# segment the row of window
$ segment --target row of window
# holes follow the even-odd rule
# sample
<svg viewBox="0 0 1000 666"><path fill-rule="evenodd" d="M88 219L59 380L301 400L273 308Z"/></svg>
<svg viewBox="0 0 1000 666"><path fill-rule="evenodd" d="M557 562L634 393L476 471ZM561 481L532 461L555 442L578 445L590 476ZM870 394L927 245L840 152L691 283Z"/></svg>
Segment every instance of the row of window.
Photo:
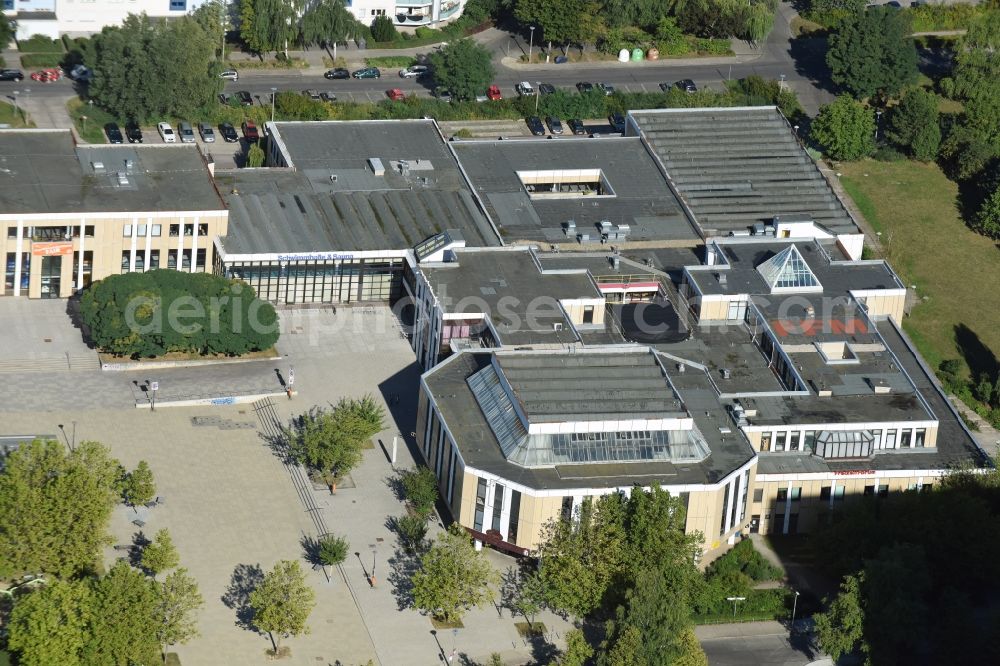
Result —
<svg viewBox="0 0 1000 666"><path fill-rule="evenodd" d="M819 500L824 501L843 501L846 496L846 488L843 484L836 486L823 486L820 490ZM776 502L782 502L790 501L795 502L802 500L802 487L797 487L790 488L779 488L776 492ZM879 485L876 490L876 485L865 485L863 493L867 496L876 495L883 498L888 496L889 490L888 485ZM906 489L910 491L921 490L926 491L932 489L933 483L916 484L912 483ZM753 495L753 502L758 503L763 501L764 489L756 488Z"/></svg>
<svg viewBox="0 0 1000 666"><path fill-rule="evenodd" d="M179 237L181 233L181 224L169 224L169 237ZM147 224L136 224L136 237L144 237L147 235ZM162 228L160 224L152 224L149 235L153 237L160 237ZM208 225L203 223L198 225L198 236L204 237L208 235ZM185 224L184 227L183 235L187 237L194 235L194 231L193 224ZM131 237L133 224L126 224L123 228L123 237Z"/></svg>
<svg viewBox="0 0 1000 666"><path fill-rule="evenodd" d="M57 241L80 237L80 225L60 225L58 226L22 226L21 231L21 238L30 239L37 241ZM18 239L18 226L8 226L7 231L7 239ZM84 237L89 238L95 237L95 225L84 225Z"/></svg>
<svg viewBox="0 0 1000 666"><path fill-rule="evenodd" d="M180 266L177 260L177 249L167 250L167 264L164 268L179 270L191 270L191 250L187 249L182 251ZM160 257L160 250L150 250L148 270L161 268ZM196 271L203 272L205 268L206 254L206 249L198 249L196 255ZM121 261L121 273L128 273L131 260L131 251L123 249ZM135 252L135 272L142 272L146 270L144 252Z"/></svg>
<svg viewBox="0 0 1000 666"><path fill-rule="evenodd" d="M761 438L760 451L765 452L802 451L813 452L816 447L817 431L812 430L804 431L781 431L762 433ZM913 429L905 428L901 429L876 429L867 431L871 436L874 449L921 448L925 446L926 436L926 429L922 428Z"/></svg>

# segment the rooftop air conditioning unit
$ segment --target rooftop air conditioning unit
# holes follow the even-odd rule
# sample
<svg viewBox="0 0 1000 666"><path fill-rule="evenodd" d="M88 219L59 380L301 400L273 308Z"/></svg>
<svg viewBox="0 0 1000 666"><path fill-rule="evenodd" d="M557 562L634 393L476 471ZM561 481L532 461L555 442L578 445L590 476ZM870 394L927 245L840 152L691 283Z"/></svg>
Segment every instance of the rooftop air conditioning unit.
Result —
<svg viewBox="0 0 1000 666"><path fill-rule="evenodd" d="M557 322L553 324L553 330L557 332L558 332L563 330L563 323Z"/></svg>
<svg viewBox="0 0 1000 666"><path fill-rule="evenodd" d="M731 377L731 370L728 368L722 368L721 370L722 378L727 380L732 378Z"/></svg>

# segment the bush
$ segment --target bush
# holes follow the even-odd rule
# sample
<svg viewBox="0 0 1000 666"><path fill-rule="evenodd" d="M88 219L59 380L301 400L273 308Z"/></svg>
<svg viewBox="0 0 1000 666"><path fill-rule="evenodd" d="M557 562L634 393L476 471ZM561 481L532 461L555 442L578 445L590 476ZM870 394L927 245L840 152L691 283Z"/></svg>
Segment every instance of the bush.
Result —
<svg viewBox="0 0 1000 666"><path fill-rule="evenodd" d="M92 341L103 351L132 358L160 356L172 352L179 352L233 356L270 348L278 341L278 315L270 304L260 301L252 288L241 282L206 273L192 273L158 269L140 273L130 273L110 276L93 284L85 290L81 299L80 314Z"/></svg>
<svg viewBox="0 0 1000 666"><path fill-rule="evenodd" d="M391 19L387 16L382 15L376 17L371 26L371 32L373 40L377 42L392 42L398 39L399 35Z"/></svg>
<svg viewBox="0 0 1000 666"><path fill-rule="evenodd" d="M438 497L438 484L437 479L433 471L426 467L420 467L411 471L402 471L401 476L401 482L406 497L417 514L425 519L433 513L435 503Z"/></svg>
<svg viewBox="0 0 1000 666"><path fill-rule="evenodd" d="M415 29L415 34L418 39L429 39L437 36L441 33L437 30L423 26Z"/></svg>
<svg viewBox="0 0 1000 666"><path fill-rule="evenodd" d="M325 120L328 116L328 110L326 104L293 91L285 91L276 93L275 102L276 117L285 120Z"/></svg>
<svg viewBox="0 0 1000 666"><path fill-rule="evenodd" d="M391 68L405 68L417 63L416 59L410 56L383 56L379 57L364 58L365 65L370 67Z"/></svg>
<svg viewBox="0 0 1000 666"><path fill-rule="evenodd" d="M20 57L21 62L23 67L28 68L51 68L58 67L62 64L63 58L62 54L52 53L41 53L37 54L27 54Z"/></svg>
<svg viewBox="0 0 1000 666"><path fill-rule="evenodd" d="M328 534L320 538L317 545L317 557L320 563L326 566L335 566L340 564L345 561L349 553L350 545L348 541L345 537L332 535Z"/></svg>
<svg viewBox="0 0 1000 666"><path fill-rule="evenodd" d="M782 570L768 562L765 557L755 550L752 540L746 539L737 543L735 547L713 562L707 569L707 576L711 578L723 574L728 575L733 572L743 573L755 582L778 580L782 577Z"/></svg>
<svg viewBox="0 0 1000 666"><path fill-rule="evenodd" d="M965 4L953 4L949 5L933 4L926 4L913 8L908 8L903 11L909 15L913 32L926 32L948 30L968 29L973 22L984 13L985 7L981 5Z"/></svg>
<svg viewBox="0 0 1000 666"><path fill-rule="evenodd" d="M829 156L837 160L855 160L871 155L875 148L874 142L875 122L874 115L870 109L846 95L841 95L834 102L822 106L811 127L811 138L824 148Z"/></svg>
<svg viewBox="0 0 1000 666"><path fill-rule="evenodd" d="M428 529L426 520L418 516L406 515L395 520L395 526L405 551L411 554L418 552L421 548Z"/></svg>
<svg viewBox="0 0 1000 666"><path fill-rule="evenodd" d="M22 53L63 53L62 43L58 40L54 40L42 35L35 35L28 39L18 42L18 50Z"/></svg>

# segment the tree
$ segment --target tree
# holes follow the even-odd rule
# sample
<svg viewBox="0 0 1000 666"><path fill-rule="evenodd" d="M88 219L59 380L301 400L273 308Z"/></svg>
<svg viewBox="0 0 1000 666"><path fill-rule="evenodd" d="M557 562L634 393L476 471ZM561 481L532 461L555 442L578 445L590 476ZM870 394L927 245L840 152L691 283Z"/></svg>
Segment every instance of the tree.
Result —
<svg viewBox="0 0 1000 666"><path fill-rule="evenodd" d="M83 651L83 662L91 666L129 666L133 664L150 664L156 661L160 652L157 640L157 623L156 616L157 584L120 560L105 576L94 584L93 619Z"/></svg>
<svg viewBox="0 0 1000 666"><path fill-rule="evenodd" d="M120 26L108 26L92 39L92 47L85 55L85 64L96 73L88 88L88 94L96 104L117 117L134 119L141 122L166 116L191 117L212 104L223 83L217 76L219 65L213 58L218 44L192 17L186 16L166 22L150 23L145 16L128 15Z"/></svg>
<svg viewBox="0 0 1000 666"><path fill-rule="evenodd" d="M464 38L451 43L430 56L429 60L435 82L440 86L446 88L457 98L467 100L474 99L477 93L484 91L492 82L494 74L491 54L487 49L470 39Z"/></svg>
<svg viewBox="0 0 1000 666"><path fill-rule="evenodd" d="M679 656L673 660L671 666L708 666L708 659L698 639L693 630L689 627L680 634L678 641L680 652Z"/></svg>
<svg viewBox="0 0 1000 666"><path fill-rule="evenodd" d="M545 604L546 592L543 582L536 573L522 573L511 580L513 584L507 592L507 604L513 613L519 613L528 621L529 625L534 625L534 618L541 610Z"/></svg>
<svg viewBox="0 0 1000 666"><path fill-rule="evenodd" d="M297 30L297 3L287 0L241 0L240 27L240 36L247 48L253 53L262 54L287 48L289 40L294 40Z"/></svg>
<svg viewBox="0 0 1000 666"><path fill-rule="evenodd" d="M151 573L154 577L165 570L176 567L180 561L179 555L174 545L167 529L161 529L155 535L153 541L144 548L141 558L142 567Z"/></svg>
<svg viewBox="0 0 1000 666"><path fill-rule="evenodd" d="M427 522L426 518L407 514L399 518L395 522L395 526L405 551L408 553L413 554L420 550L428 530Z"/></svg>
<svg viewBox="0 0 1000 666"><path fill-rule="evenodd" d="M915 88L908 92L890 115L886 134L889 139L901 147L907 149L914 158L921 161L929 161L935 159L941 142L941 133L939 123L938 98L932 93L920 88Z"/></svg>
<svg viewBox="0 0 1000 666"><path fill-rule="evenodd" d="M319 0L308 8L302 19L302 38L305 43L322 44L335 44L345 40L357 32L358 24L349 10L345 6L344 0Z"/></svg>
<svg viewBox="0 0 1000 666"><path fill-rule="evenodd" d="M476 551L464 529L455 524L447 531L440 534L434 546L422 557L420 568L414 572L411 578L413 589L413 602L416 608L432 614L437 618L447 622L459 621L467 609L480 606L494 599L494 594L489 585L498 583L498 576L482 551Z"/></svg>
<svg viewBox="0 0 1000 666"><path fill-rule="evenodd" d="M259 168L265 165L266 155L264 151L257 143L252 143L248 148L246 160L246 166L249 168Z"/></svg>
<svg viewBox="0 0 1000 666"><path fill-rule="evenodd" d="M156 635L165 659L168 646L176 644L183 644L199 635L195 614L205 603L198 589L196 581L189 575L186 569L182 568L170 574L158 588L154 612L156 623Z"/></svg>
<svg viewBox="0 0 1000 666"><path fill-rule="evenodd" d="M401 482L406 498L416 513L425 519L433 513L435 504L438 498L438 483L437 478L433 471L426 467L421 466L414 470L408 470L401 472Z"/></svg>
<svg viewBox="0 0 1000 666"><path fill-rule="evenodd" d="M62 666L82 666L80 654L86 640L86 635L91 617L91 593L88 584L82 581L56 579L18 599L12 610L9 623L8 647L18 655L17 663L23 666L48 666L56 663Z"/></svg>
<svg viewBox="0 0 1000 666"><path fill-rule="evenodd" d="M317 554L319 562L326 566L335 566L344 562L349 552L350 544L346 538L328 534L320 538L318 542Z"/></svg>
<svg viewBox="0 0 1000 666"><path fill-rule="evenodd" d="M574 628L567 632L565 637L566 643L566 647L559 656L554 666L584 666L594 653L593 647L588 642L582 630Z"/></svg>
<svg viewBox="0 0 1000 666"><path fill-rule="evenodd" d="M646 666L640 659L639 654L641 647L641 634L637 627L630 625L625 625L611 643L606 641L598 655L597 666Z"/></svg>
<svg viewBox="0 0 1000 666"><path fill-rule="evenodd" d="M822 106L812 125L811 134L812 139L822 146L829 156L838 160L856 160L871 154L875 148L874 140L875 122L871 110L848 96L842 94L834 102Z"/></svg>
<svg viewBox="0 0 1000 666"><path fill-rule="evenodd" d="M198 6L191 14L192 18L204 32L207 38L214 44L219 46L218 55L222 56L221 47L224 36L229 27L229 17L226 5L222 0L208 0Z"/></svg>
<svg viewBox="0 0 1000 666"><path fill-rule="evenodd" d="M517 19L524 25L533 25L541 29L542 34L538 37L547 41L550 49L553 42L566 45L578 38L580 17L584 15L590 3L586 0L516 0L514 11Z"/></svg>
<svg viewBox="0 0 1000 666"><path fill-rule="evenodd" d="M864 641L864 629L865 615L861 602L860 589L865 576L862 572L855 576L847 576L841 584L839 594L828 606L828 611L814 615L818 644L836 663L842 655L850 654L860 647L861 651L867 654L867 646Z"/></svg>
<svg viewBox="0 0 1000 666"><path fill-rule="evenodd" d="M893 97L904 87L915 82L917 77L917 58L914 44L909 35L909 24L906 14L889 7L872 7L863 12L846 17L830 37L826 61L831 71L833 81L859 99L873 96L879 92Z"/></svg>
<svg viewBox="0 0 1000 666"><path fill-rule="evenodd" d="M9 43L14 36L14 30L7 16L3 14L0 14L0 50L5 49L9 44Z"/></svg>
<svg viewBox="0 0 1000 666"><path fill-rule="evenodd" d="M956 53L953 77L955 96L964 102L964 116L968 126L980 132L993 147L994 152L1000 152L1000 60L995 56L1000 43L1000 11L986 11L971 24Z"/></svg>
<svg viewBox="0 0 1000 666"><path fill-rule="evenodd" d="M386 43L395 41L398 37L398 33L392 21L388 16L380 15L375 18L371 25L371 29L372 39L376 42L382 42Z"/></svg>
<svg viewBox="0 0 1000 666"><path fill-rule="evenodd" d="M298 462L323 472L329 472L336 476L345 475L360 462L363 448L370 438L383 429L384 409L370 396L365 396L360 399L341 399L331 411L314 407L308 412L296 418L286 432L290 455Z"/></svg>
<svg viewBox="0 0 1000 666"><path fill-rule="evenodd" d="M982 203L975 215L973 221L973 228L980 233L991 238L1000 238L1000 186L993 189Z"/></svg>
<svg viewBox="0 0 1000 666"><path fill-rule="evenodd" d="M279 652L281 637L290 635L294 636L310 632L306 622L315 604L315 593L308 585L297 561L282 560L278 562L270 572L266 574L259 587L250 594L250 605L254 612L253 623L260 630L269 633L275 653Z"/></svg>
<svg viewBox="0 0 1000 666"><path fill-rule="evenodd" d="M155 495L156 489L153 474L146 461L140 460L135 470L126 476L123 483L122 495L125 502L134 507L151 501Z"/></svg>
<svg viewBox="0 0 1000 666"><path fill-rule="evenodd" d="M44 572L68 576L90 568L97 561L102 547L111 541L107 531L112 510L119 498L120 464L110 456L107 448L97 442L85 441L68 454L60 442L36 440L20 447L6 458L0 478L0 577L12 578L28 572Z"/></svg>

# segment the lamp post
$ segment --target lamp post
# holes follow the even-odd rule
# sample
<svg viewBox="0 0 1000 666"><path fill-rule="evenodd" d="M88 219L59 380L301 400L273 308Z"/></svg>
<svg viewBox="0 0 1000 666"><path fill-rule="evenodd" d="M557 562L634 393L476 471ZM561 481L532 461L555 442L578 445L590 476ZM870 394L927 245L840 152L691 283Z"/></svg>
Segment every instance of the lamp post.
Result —
<svg viewBox="0 0 1000 666"><path fill-rule="evenodd" d="M81 115L82 125L82 132L85 136L86 132L86 124L88 117L85 115Z"/></svg>
<svg viewBox="0 0 1000 666"><path fill-rule="evenodd" d="M271 87L271 122L273 125L275 118L275 99L277 87Z"/></svg>
<svg viewBox="0 0 1000 666"><path fill-rule="evenodd" d="M226 0L222 0L221 3L222 11L220 16L221 34L221 44L220 61L225 61L225 50L226 28L227 5Z"/></svg>
<svg viewBox="0 0 1000 666"><path fill-rule="evenodd" d="M737 596L733 597L727 597L725 600L733 602L734 611L733 616L736 617L736 611L737 603L741 601L745 601L745 597Z"/></svg>
<svg viewBox="0 0 1000 666"><path fill-rule="evenodd" d="M532 55L533 43L533 35L535 30L535 26L531 25L533 26L529 26L530 36L529 41L529 45L528 62L530 63Z"/></svg>
<svg viewBox="0 0 1000 666"><path fill-rule="evenodd" d="M535 113L537 116L539 101L541 94L539 88L541 83L536 81L535 97L536 97L535 109Z"/></svg>
<svg viewBox="0 0 1000 666"><path fill-rule="evenodd" d="M159 386L158 381L153 381L147 380L148 385L151 393L151 411L155 411L155 404L156 396Z"/></svg>
<svg viewBox="0 0 1000 666"><path fill-rule="evenodd" d="M794 591L794 595L793 606L791 621L791 629L794 633L794 625L797 607L797 601L800 595L800 591Z"/></svg>
<svg viewBox="0 0 1000 666"><path fill-rule="evenodd" d="M376 560L377 550L375 546L372 547L373 556L373 560L371 578L371 585L373 589L376 585Z"/></svg>
<svg viewBox="0 0 1000 666"><path fill-rule="evenodd" d="M779 87L780 91L785 89L785 83L786 75L781 73L780 78Z"/></svg>
<svg viewBox="0 0 1000 666"><path fill-rule="evenodd" d="M876 145L879 140L880 126L880 122L882 113L882 110L877 110L876 113L877 118L877 122L875 134L875 139Z"/></svg>
<svg viewBox="0 0 1000 666"><path fill-rule="evenodd" d="M12 91L12 98L14 103L15 111L15 118L20 115L20 110L17 101L18 96L20 93L19 89Z"/></svg>

